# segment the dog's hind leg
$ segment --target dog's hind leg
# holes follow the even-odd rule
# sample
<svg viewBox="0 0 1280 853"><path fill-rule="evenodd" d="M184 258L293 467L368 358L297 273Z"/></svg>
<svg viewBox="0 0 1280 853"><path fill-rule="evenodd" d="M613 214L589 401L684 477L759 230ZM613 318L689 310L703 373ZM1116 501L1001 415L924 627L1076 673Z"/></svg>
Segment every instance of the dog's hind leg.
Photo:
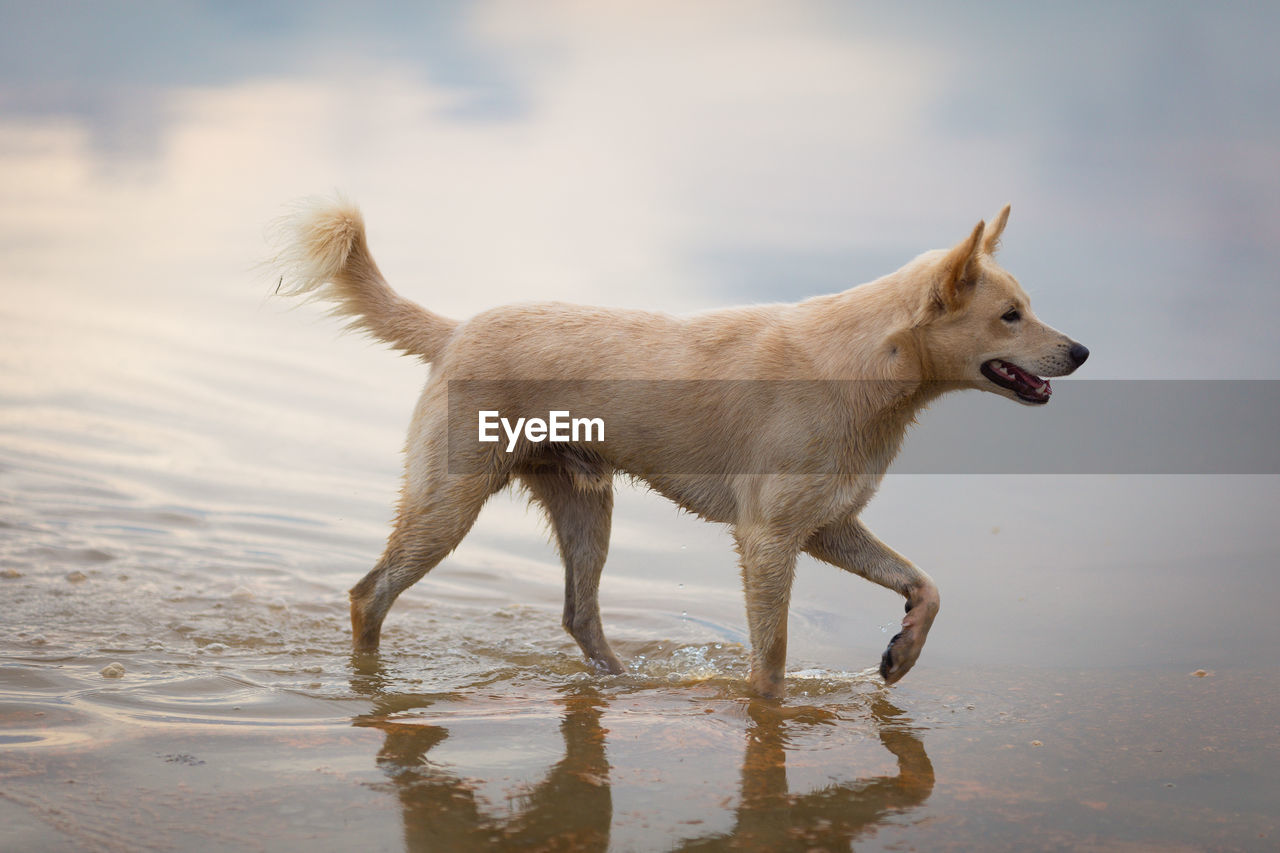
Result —
<svg viewBox="0 0 1280 853"><path fill-rule="evenodd" d="M532 495L547 511L565 570L565 600L562 624L594 665L611 674L621 673L625 670L604 636L599 609L598 588L609 545L613 499L611 471L600 470L593 478L574 476L562 469L547 467L520 474Z"/></svg>
<svg viewBox="0 0 1280 853"><path fill-rule="evenodd" d="M455 548L470 529L486 500L497 489L487 472L454 476L441 470L425 478L427 482L414 488L408 477L400 504L396 524L381 558L372 570L349 591L354 647L356 651L373 651L378 648L382 623L391 605L402 592L419 580Z"/></svg>
<svg viewBox="0 0 1280 853"><path fill-rule="evenodd" d="M902 630L894 636L882 656L880 672L887 683L894 683L903 677L917 661L940 605L940 597L936 586L930 577L911 562L875 537L857 517L851 517L815 531L804 548L814 557L856 574L901 594L906 598L906 615L902 622Z"/></svg>

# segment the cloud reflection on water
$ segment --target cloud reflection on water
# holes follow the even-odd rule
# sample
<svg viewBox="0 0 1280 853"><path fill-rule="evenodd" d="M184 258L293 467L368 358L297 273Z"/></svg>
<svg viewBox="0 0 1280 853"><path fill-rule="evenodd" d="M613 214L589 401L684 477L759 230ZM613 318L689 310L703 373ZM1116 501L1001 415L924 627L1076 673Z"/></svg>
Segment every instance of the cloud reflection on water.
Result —
<svg viewBox="0 0 1280 853"><path fill-rule="evenodd" d="M241 278L261 249L260 229L285 200L341 187L365 205L382 265L402 289L443 312L463 316L504 301L555 298L682 310L750 299L789 299L851 285L888 271L922 249L951 243L973 221L1011 200L1016 210L1005 253L1044 313L1096 346L1093 377L1273 377L1280 346L1260 320L1280 306L1269 272L1279 260L1269 235L1280 229L1280 176L1269 164L1280 130L1280 86L1263 37L1279 12L1178 5L1052 8L1011 5L978 19L942 5L912 12L856 10L830 3L683 6L495 3L372 6L353 16L340 3L249 8L155 6L129 14L108 6L7 5L0 66L0 242L11 261L7 287L69 277L104 294L138 295L140 284L186 278L190 300Z"/></svg>

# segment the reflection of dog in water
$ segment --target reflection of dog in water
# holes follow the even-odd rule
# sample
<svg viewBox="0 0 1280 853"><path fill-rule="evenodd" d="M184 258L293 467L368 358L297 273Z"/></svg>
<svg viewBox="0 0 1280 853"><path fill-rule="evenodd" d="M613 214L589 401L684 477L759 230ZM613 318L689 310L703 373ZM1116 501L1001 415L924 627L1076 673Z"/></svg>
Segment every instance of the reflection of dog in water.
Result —
<svg viewBox="0 0 1280 853"><path fill-rule="evenodd" d="M356 725L383 729L387 738L376 759L402 802L407 851L484 849L495 846L514 849L568 849L590 851L607 850L613 817L610 770L606 752L608 730L601 723L609 701L593 690L566 693L558 700L564 709L560 726L565 755L532 790L516 799L517 812L507 818L490 815L469 781L426 759L429 751L450 736L446 727L395 721L376 714L356 719ZM935 774L922 742L896 708L878 696L871 701L869 718L877 727L880 741L898 761L897 775L863 779L797 795L789 792L786 770L787 729L797 714L822 715L819 709L785 709L752 701L734 826L731 832L684 840L673 849L847 849L850 842L892 815L923 803L932 793ZM397 714L407 710L401 697L394 697Z"/></svg>
<svg viewBox="0 0 1280 853"><path fill-rule="evenodd" d="M424 576L462 541L489 496L512 483L522 484L550 518L566 571L564 626L595 665L612 674L624 671L601 630L597 588L608 548L615 471L637 477L690 512L731 526L742 564L752 656L752 686L765 697L783 695L789 599L796 561L802 551L904 595L908 613L882 657L881 675L892 684L913 668L938 610L940 597L930 576L877 539L859 520L917 413L940 393L965 388L984 390L1033 406L1050 400L1048 377L1069 374L1085 361L1089 350L1036 319L1024 290L992 257L1008 217L1007 206L989 227L982 223L952 249L926 253L892 274L850 290L793 304L730 309L679 318L657 313L556 304L519 305L490 310L460 324L399 297L384 280L367 249L363 221L355 208L341 204L305 211L294 223L280 261L283 286L325 298L355 326L434 365L408 432L404 484L394 531L379 562L349 593L356 650L376 650L384 617L400 593ZM606 442L557 444L533 440L528 430L504 452L500 443L456 442L451 416L450 384L498 383L498 395L465 419L472 429L485 414L547 412L546 382L584 382L592 388L579 413L608 427Z"/></svg>
<svg viewBox="0 0 1280 853"><path fill-rule="evenodd" d="M568 693L560 700L565 709L561 727L566 755L527 796L521 797L522 807L516 815L503 819L486 814L483 803L477 799L473 784L426 760L427 752L450 736L445 727L367 718L357 719L357 725L378 727L387 735L376 761L394 784L404 810L406 850L419 851L488 849L496 845L520 849L607 850L612 814L608 761L605 756L605 733L599 722L606 703L597 693ZM547 845L554 841L566 842L567 846Z"/></svg>
<svg viewBox="0 0 1280 853"><path fill-rule="evenodd" d="M851 849L852 841L893 814L924 803L932 792L935 780L933 768L921 740L901 717L902 711L877 696L869 709L882 745L897 758L898 775L874 777L798 795L790 794L786 773L787 714L774 705L753 702L749 710L752 721L743 762L741 793L732 832L686 842L676 850L721 849L719 841L730 849L774 850Z"/></svg>

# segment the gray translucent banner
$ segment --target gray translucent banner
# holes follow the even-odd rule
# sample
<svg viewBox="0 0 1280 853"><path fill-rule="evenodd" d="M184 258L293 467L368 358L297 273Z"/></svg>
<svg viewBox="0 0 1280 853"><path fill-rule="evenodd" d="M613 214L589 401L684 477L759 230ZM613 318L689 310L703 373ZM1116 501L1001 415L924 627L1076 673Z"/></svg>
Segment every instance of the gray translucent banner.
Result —
<svg viewBox="0 0 1280 853"><path fill-rule="evenodd" d="M865 420L866 403L900 396L906 386L865 381L603 380L467 380L448 383L448 463L451 474L508 471L530 464L567 464L576 469L615 467L643 478L785 474L822 475L861 473L876 469L866 454L883 450L879 427ZM923 474L1280 474L1280 380L1077 380L1054 380L1052 399L1045 405L1027 406L996 395L971 390L944 394L918 414L888 472Z"/></svg>

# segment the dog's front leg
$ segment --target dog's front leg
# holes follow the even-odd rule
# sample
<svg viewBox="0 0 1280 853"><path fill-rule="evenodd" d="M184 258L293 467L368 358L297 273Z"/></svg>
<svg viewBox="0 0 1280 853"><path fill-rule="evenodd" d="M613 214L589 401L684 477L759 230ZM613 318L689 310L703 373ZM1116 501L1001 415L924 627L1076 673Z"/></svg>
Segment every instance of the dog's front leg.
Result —
<svg viewBox="0 0 1280 853"><path fill-rule="evenodd" d="M755 691L767 698L782 698L785 694L784 676L786 659L788 610L797 552L795 547L784 539L769 535L763 531L738 529L734 534L741 561L750 638L752 648L751 683Z"/></svg>
<svg viewBox="0 0 1280 853"><path fill-rule="evenodd" d="M858 518L853 517L817 530L804 548L807 552L819 559L861 576L897 592L906 598L906 615L902 621L902 630L893 637L882 656L880 672L885 681L891 684L901 679L917 661L940 605L940 597L936 586L930 577L911 562L875 537Z"/></svg>

